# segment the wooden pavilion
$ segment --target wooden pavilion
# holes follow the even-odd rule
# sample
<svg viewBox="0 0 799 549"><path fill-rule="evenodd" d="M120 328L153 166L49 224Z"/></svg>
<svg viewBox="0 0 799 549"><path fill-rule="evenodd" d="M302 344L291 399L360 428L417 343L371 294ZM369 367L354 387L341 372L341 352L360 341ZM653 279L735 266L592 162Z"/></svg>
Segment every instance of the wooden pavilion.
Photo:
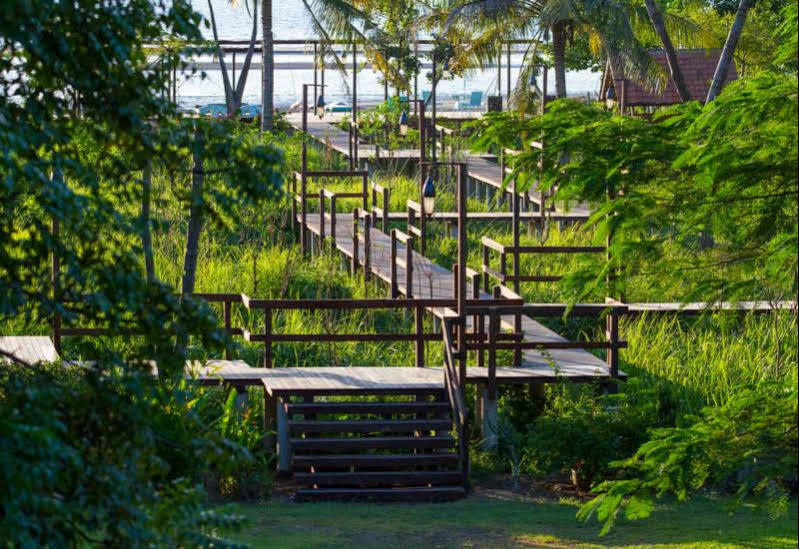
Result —
<svg viewBox="0 0 799 549"><path fill-rule="evenodd" d="M657 90L652 90L626 77L620 69L618 75L614 75L608 62L603 72L599 98L604 102L608 97L608 91L613 88L621 113L629 112L632 107L661 107L682 103L672 80L667 78L664 88ZM703 101L707 95L720 55L720 50L687 49L677 51L678 62L692 100ZM668 75L668 64L664 50L651 51L652 56ZM734 61L730 67L724 85L738 78Z"/></svg>

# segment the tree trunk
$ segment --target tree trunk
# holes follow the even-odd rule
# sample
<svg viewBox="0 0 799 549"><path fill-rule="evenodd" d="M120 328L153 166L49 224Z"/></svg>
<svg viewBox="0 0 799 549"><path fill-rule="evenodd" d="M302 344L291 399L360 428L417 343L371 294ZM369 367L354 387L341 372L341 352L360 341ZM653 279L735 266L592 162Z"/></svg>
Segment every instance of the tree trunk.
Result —
<svg viewBox="0 0 799 549"><path fill-rule="evenodd" d="M566 98L565 63L565 22L559 21L552 25L552 42L555 76L556 98Z"/></svg>
<svg viewBox="0 0 799 549"><path fill-rule="evenodd" d="M262 51L262 110L261 131L270 130L273 128L273 115L274 105L273 101L274 81L274 60L272 22L272 0L262 0L262 38L263 42Z"/></svg>
<svg viewBox="0 0 799 549"><path fill-rule="evenodd" d="M182 285L182 293L186 295L194 293L199 243L203 220L203 195L204 175L202 153L202 143L199 133L195 137L193 160L190 215L189 219L185 252Z"/></svg>
<svg viewBox="0 0 799 549"><path fill-rule="evenodd" d="M739 39L749 11L751 7L755 4L756 0L740 0L737 13L720 56L708 93L706 100L706 104L714 100L720 92L728 73L729 67L733 59L733 55Z"/></svg>
<svg viewBox="0 0 799 549"><path fill-rule="evenodd" d="M682 103L692 100L687 87L680 68L675 50L668 33L661 13L657 5L654 0L645 0L646 9L651 22L662 43L665 52L671 79L676 89Z"/></svg>
<svg viewBox="0 0 799 549"><path fill-rule="evenodd" d="M142 245L144 256L146 277L149 284L155 283L155 272L150 221L151 180L151 165L149 161L143 173L142 182L142 199L140 216Z"/></svg>
<svg viewBox="0 0 799 549"><path fill-rule="evenodd" d="M229 115L233 114L235 111L233 92L232 86L228 74L223 52L219 42L214 10L213 9L211 0L208 0L208 5L209 9L211 26L216 46L217 54L219 61L220 69L222 76L225 94L227 110Z"/></svg>
<svg viewBox="0 0 799 549"><path fill-rule="evenodd" d="M243 66L241 70L234 94L234 105L235 109L239 109L243 101L243 95L246 84L257 39L258 2L258 0L253 0L253 9L252 13L253 19L253 24L250 42Z"/></svg>

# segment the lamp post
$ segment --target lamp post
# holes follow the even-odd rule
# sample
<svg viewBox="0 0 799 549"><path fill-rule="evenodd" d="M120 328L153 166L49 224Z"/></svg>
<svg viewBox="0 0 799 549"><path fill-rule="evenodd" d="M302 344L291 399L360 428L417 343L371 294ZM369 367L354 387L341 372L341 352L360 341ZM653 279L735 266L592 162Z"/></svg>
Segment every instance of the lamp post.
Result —
<svg viewBox="0 0 799 549"><path fill-rule="evenodd" d="M605 104L608 110L614 110L616 103L616 96L615 87L612 83L606 93Z"/></svg>
<svg viewBox="0 0 799 549"><path fill-rule="evenodd" d="M316 105L316 114L319 119L323 119L325 112L325 106L326 106L323 95L319 94L317 98Z"/></svg>
<svg viewBox="0 0 799 549"><path fill-rule="evenodd" d="M305 199L307 188L307 143L304 135L302 143L301 156L300 198L301 206L300 234L301 251L304 255L307 251L307 234L306 230L307 212L307 204ZM303 133L307 133L308 96L308 87L314 87L314 95L319 84L302 84L302 129ZM324 103L324 101L320 94L319 99ZM324 111L324 104L322 108Z"/></svg>
<svg viewBox="0 0 799 549"><path fill-rule="evenodd" d="M422 208L424 213L430 215L434 212L436 191L435 183L432 172L428 177L422 188Z"/></svg>
<svg viewBox="0 0 799 549"><path fill-rule="evenodd" d="M403 110L399 118L399 130L401 136L406 136L408 131L408 114L406 110Z"/></svg>
<svg viewBox="0 0 799 549"><path fill-rule="evenodd" d="M420 202L422 209L420 220L420 230L424 235L426 221L424 192L423 189L426 181L425 177L426 155L425 120L425 105L423 100L419 99L412 99L408 102L418 104L418 118L419 144L420 155L419 162L420 184ZM400 118L400 135L406 135L408 126L407 113L403 112ZM425 239L422 238L420 244L420 254L425 255ZM405 129L403 132L403 117L405 120Z"/></svg>

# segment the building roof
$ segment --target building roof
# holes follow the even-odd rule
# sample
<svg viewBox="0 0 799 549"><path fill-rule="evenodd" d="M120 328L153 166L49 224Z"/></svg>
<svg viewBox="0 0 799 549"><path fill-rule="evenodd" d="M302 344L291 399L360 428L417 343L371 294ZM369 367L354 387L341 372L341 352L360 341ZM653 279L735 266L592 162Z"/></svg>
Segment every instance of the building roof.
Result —
<svg viewBox="0 0 799 549"><path fill-rule="evenodd" d="M692 99L704 102L720 56L720 50L676 50L678 62ZM617 98L621 100L621 90L624 89L625 96L624 101L625 106L663 106L681 103L672 80L667 79L665 88L657 92L648 90L636 82L625 79L623 75L613 76ZM664 70L668 75L668 66L664 50L657 50L650 53L654 59ZM738 78L734 60L730 66L724 85ZM608 67L605 72L603 89L607 90L611 72Z"/></svg>

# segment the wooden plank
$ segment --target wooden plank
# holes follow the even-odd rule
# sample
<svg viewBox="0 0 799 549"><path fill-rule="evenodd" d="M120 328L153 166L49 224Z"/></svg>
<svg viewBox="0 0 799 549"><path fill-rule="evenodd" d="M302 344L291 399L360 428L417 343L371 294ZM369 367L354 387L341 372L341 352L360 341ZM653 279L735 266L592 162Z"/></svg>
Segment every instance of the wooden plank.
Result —
<svg viewBox="0 0 799 549"><path fill-rule="evenodd" d="M48 336L0 336L0 349L5 354L9 354L26 363L31 364L42 362L54 362L58 360L58 354L51 340ZM0 362L8 362L11 360L0 355Z"/></svg>

